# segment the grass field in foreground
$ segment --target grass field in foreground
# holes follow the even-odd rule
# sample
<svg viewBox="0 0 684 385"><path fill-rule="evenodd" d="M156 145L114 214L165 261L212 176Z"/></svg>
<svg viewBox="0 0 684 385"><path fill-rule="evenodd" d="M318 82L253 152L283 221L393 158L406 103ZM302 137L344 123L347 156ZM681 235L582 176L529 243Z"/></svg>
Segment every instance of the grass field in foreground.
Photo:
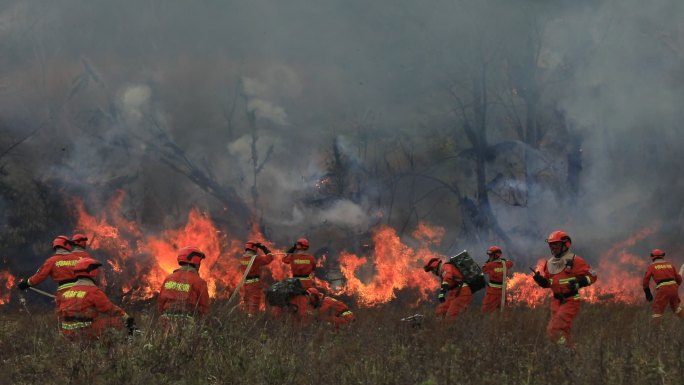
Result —
<svg viewBox="0 0 684 385"><path fill-rule="evenodd" d="M0 316L0 384L326 384L335 385L358 384L647 384L684 384L684 325L670 313L666 315L662 328L653 328L648 308L617 305L585 305L575 322L574 333L577 348L573 351L546 342L545 329L549 314L547 309L513 308L503 317L483 317L474 308L452 325L432 318L432 308L407 309L395 304L373 308L356 310L358 321L348 328L333 333L325 324L298 329L280 319L265 317L250 320L237 311L228 316L226 309L215 309L207 323L182 335L164 338L154 327L153 319L142 312L135 315L144 334L131 341L119 338L107 338L86 347L64 341L57 334L55 321L51 313L29 315L23 312L6 312ZM429 315L419 328L398 321L403 317L417 312Z"/></svg>

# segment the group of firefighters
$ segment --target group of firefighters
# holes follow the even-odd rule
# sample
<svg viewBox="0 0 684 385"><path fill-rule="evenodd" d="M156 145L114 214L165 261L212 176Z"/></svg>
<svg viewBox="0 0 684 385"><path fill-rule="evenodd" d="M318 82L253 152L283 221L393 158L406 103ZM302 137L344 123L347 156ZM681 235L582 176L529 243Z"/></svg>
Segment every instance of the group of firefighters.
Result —
<svg viewBox="0 0 684 385"><path fill-rule="evenodd" d="M51 277L58 285L55 298L61 334L72 340L96 338L108 329L136 331L135 320L119 307L113 304L97 286L100 263L86 251L87 236L75 233L71 238L59 235L53 242L54 255L46 260L34 275L19 282L18 289L27 290ZM595 283L598 277L585 260L570 251L572 240L565 231L553 231L546 240L552 255L544 263L541 271L534 271L533 278L537 285L551 290L551 316L547 328L548 337L556 343L572 346L571 334L572 324L580 309L580 289ZM287 304L272 309L275 315L290 314L297 323L304 324L317 320L339 327L351 323L355 317L346 304L328 295L315 286L314 275L317 260L308 253L309 241L301 237L284 255L282 262L289 265L293 279L297 280L303 290L287 299ZM179 250L177 260L180 267L163 281L158 297L158 309L162 326L165 330L179 322L190 322L206 316L209 310L209 296L206 282L199 275L199 268L205 255L198 247L189 246ZM652 260L642 282L646 300L652 303L652 320L659 324L668 305L678 317L684 318L678 292L682 277L672 264L664 259L666 253L658 248L649 253ZM436 309L436 316L453 320L469 306L473 294L463 274L456 265L438 258L431 258L424 267L424 271L433 273L440 278L439 303ZM241 282L242 308L250 317L263 311L264 289L261 269L275 259L274 254L262 243L250 241L245 244L245 250L239 261L243 275ZM513 266L512 261L502 258L503 250L497 246L492 246L487 250L488 260L481 269L489 278L481 309L484 314L494 312L505 303L505 281ZM651 278L656 282L654 299L649 286Z"/></svg>

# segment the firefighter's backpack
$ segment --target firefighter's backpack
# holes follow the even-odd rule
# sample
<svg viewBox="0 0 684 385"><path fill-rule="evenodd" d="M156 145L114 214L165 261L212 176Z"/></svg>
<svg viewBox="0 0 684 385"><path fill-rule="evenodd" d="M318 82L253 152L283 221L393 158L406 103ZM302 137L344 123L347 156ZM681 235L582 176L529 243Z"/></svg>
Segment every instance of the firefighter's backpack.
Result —
<svg viewBox="0 0 684 385"><path fill-rule="evenodd" d="M480 266L471 258L466 250L464 251L450 258L448 263L449 263L457 267L463 276L464 283L467 283L473 294L486 286L484 274Z"/></svg>
<svg viewBox="0 0 684 385"><path fill-rule="evenodd" d="M266 292L266 301L272 306L287 307L289 299L297 295L305 294L307 291L303 288L299 279L293 278L289 278L284 280L276 282L269 287Z"/></svg>

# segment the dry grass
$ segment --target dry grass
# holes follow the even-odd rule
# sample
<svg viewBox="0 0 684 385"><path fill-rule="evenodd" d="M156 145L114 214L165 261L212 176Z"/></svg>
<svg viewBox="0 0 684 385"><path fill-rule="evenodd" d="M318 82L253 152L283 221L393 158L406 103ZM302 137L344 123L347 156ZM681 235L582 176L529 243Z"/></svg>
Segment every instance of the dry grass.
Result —
<svg viewBox="0 0 684 385"><path fill-rule="evenodd" d="M546 309L513 309L504 317L485 318L473 310L451 326L428 316L421 328L413 328L397 320L416 311L403 309L396 305L356 311L359 319L351 328L334 333L321 325L298 329L283 321L264 317L250 321L237 312L228 317L225 311L216 310L212 319L201 327L178 336L163 338L143 312L137 315L146 333L130 342L119 338L107 338L86 347L65 342L57 335L51 314L30 317L22 313L0 316L1 384L340 384L615 384L681 384L684 373L682 324L670 315L659 330L651 328L647 309L614 305L596 306L586 305L575 323L576 349L572 351L546 343L544 332L548 314Z"/></svg>

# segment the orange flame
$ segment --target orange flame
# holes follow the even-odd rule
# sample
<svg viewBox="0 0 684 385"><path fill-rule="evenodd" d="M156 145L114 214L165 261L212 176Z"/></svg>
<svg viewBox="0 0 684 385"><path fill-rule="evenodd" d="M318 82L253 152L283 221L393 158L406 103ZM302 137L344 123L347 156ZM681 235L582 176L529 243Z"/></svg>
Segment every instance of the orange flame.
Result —
<svg viewBox="0 0 684 385"><path fill-rule="evenodd" d="M346 251L342 252L339 258L342 272L347 281L341 293L358 296L358 304L362 306L371 306L389 301L395 297L397 290L408 288L417 289L422 300L426 299L429 293L434 291L438 286L437 280L428 278L422 268L424 260L438 256L428 249L425 239L420 248L416 251L402 243L394 230L386 226L380 226L373 235L374 245L373 254L369 257L360 257ZM440 230L435 230L435 234L440 234ZM368 265L369 259L372 261L372 265ZM363 281L358 276L364 277ZM422 229L428 229L427 225ZM434 241L434 237L428 239Z"/></svg>
<svg viewBox="0 0 684 385"><path fill-rule="evenodd" d="M11 290L14 286L16 278L8 271L0 271L0 290L0 306L8 303L10 299Z"/></svg>

